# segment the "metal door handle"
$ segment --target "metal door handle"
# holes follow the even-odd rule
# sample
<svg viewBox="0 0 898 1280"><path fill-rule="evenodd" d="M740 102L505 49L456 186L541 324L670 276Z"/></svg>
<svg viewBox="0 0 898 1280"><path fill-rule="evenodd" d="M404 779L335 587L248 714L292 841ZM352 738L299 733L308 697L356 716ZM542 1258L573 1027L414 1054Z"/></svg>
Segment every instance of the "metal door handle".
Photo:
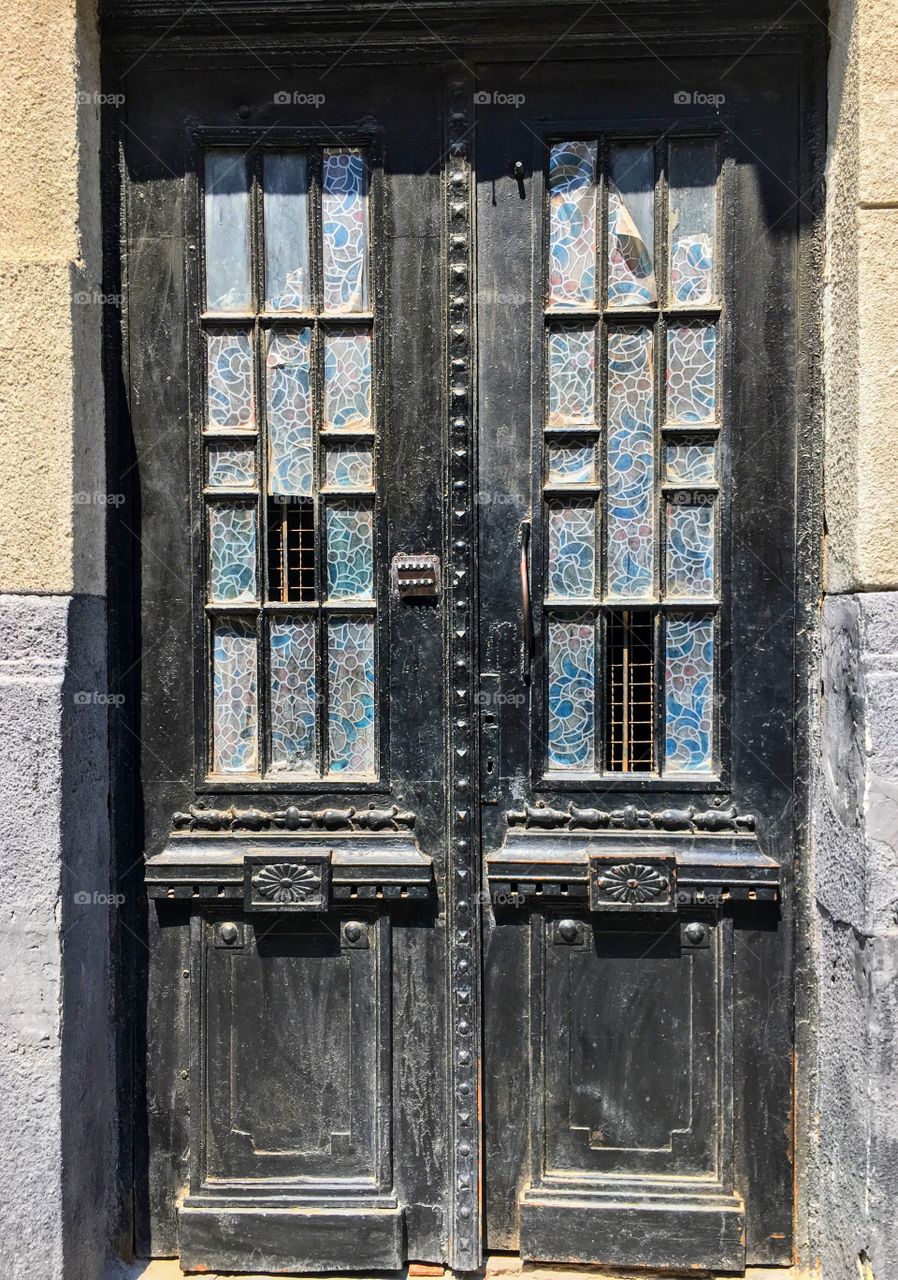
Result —
<svg viewBox="0 0 898 1280"><path fill-rule="evenodd" d="M525 682L529 683L530 679L534 643L530 591L529 551L531 527L529 519L520 524L519 533L520 559L519 564L522 617L522 672Z"/></svg>

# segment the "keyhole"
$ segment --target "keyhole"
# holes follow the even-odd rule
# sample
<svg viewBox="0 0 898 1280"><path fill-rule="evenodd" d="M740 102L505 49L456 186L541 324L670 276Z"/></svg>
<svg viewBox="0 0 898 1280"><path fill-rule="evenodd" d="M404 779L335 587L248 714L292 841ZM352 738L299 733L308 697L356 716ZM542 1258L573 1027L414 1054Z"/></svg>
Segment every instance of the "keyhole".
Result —
<svg viewBox="0 0 898 1280"><path fill-rule="evenodd" d="M488 758L486 762L486 774L492 774L494 767L494 762L492 758Z"/></svg>
<svg viewBox="0 0 898 1280"><path fill-rule="evenodd" d="M520 199L525 198L526 194L524 183L525 171L525 165L521 160L516 160L512 167L512 176L517 180Z"/></svg>

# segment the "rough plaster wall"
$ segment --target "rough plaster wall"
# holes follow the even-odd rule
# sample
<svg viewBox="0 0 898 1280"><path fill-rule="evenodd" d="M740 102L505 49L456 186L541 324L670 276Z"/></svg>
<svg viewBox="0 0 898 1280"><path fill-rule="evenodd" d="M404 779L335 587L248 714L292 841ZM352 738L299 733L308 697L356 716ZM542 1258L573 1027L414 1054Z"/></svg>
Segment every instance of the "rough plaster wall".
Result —
<svg viewBox="0 0 898 1280"><path fill-rule="evenodd" d="M3 1277L90 1280L100 1275L107 1248L110 1196L114 1180L114 1068L109 1010L110 935L105 607L105 516L99 136L99 46L94 6L81 0L0 0L0 24L4 33L4 73L0 80L0 417L5 441L0 456L0 592L0 752L0 873L2 877L0 975L0 1253Z"/></svg>
<svg viewBox="0 0 898 1280"><path fill-rule="evenodd" d="M79 0L0 0L0 27L4 34L4 71L0 81L0 401L6 446L0 456L0 590L98 593L103 591L104 568L103 443L103 410L100 345L102 311L99 198L99 46L92 6ZM88 501L74 501L76 493L88 495Z"/></svg>
<svg viewBox="0 0 898 1280"><path fill-rule="evenodd" d="M894 0L834 0L830 19L829 138L827 173L827 243L825 291L826 363L826 453L827 587L832 592L898 588L898 468L894 465L898 444L898 314L893 302L898 287L898 33Z"/></svg>

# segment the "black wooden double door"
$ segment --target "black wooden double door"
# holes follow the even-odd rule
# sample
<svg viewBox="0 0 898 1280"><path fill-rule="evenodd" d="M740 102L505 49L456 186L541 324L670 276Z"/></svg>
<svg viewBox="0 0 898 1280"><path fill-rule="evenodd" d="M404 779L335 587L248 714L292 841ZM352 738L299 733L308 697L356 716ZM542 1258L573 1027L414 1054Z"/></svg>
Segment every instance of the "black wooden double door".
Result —
<svg viewBox="0 0 898 1280"><path fill-rule="evenodd" d="M791 868L796 852L793 805L797 375L798 83L789 56L677 59L682 84L714 84L728 67L726 102L679 93L651 59L585 57L456 67L339 64L328 73L326 106L273 93L250 58L197 78L156 64L130 73L125 153L130 411L141 535L133 580L141 591L141 774L148 890L147 1137L137 1247L197 1269L267 1272L393 1270L415 1260L473 1270L488 1250L550 1261L729 1270L791 1261Z"/></svg>

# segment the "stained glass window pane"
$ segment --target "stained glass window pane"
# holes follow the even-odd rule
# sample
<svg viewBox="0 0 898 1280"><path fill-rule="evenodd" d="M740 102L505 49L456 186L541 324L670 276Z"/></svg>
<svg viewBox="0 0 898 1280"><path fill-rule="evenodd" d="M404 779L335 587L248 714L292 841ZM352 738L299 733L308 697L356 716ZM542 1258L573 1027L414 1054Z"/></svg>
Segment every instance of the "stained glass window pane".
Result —
<svg viewBox="0 0 898 1280"><path fill-rule="evenodd" d="M263 202L265 261L265 307L270 310L299 310L309 306L310 296L308 196L307 161L304 153L265 153L263 179Z"/></svg>
<svg viewBox="0 0 898 1280"><path fill-rule="evenodd" d="M258 769L258 726L256 641L254 624L247 619L218 620L214 625L212 639L212 772L221 774L252 773Z"/></svg>
<svg viewBox="0 0 898 1280"><path fill-rule="evenodd" d="M548 341L548 426L587 425L595 423L595 342L593 326L565 326L550 330Z"/></svg>
<svg viewBox="0 0 898 1280"><path fill-rule="evenodd" d="M236 330L222 330L207 334L207 424L210 429L251 430L255 428L255 417L251 341L248 333Z"/></svg>
<svg viewBox="0 0 898 1280"><path fill-rule="evenodd" d="M270 767L273 772L313 773L316 769L316 695L315 620L306 617L272 618L270 626Z"/></svg>
<svg viewBox="0 0 898 1280"><path fill-rule="evenodd" d="M375 771L375 693L374 670L374 624L371 619L334 615L328 621L328 760L330 772L358 775L373 775Z"/></svg>
<svg viewBox="0 0 898 1280"><path fill-rule="evenodd" d="M222 444L208 445L207 454L207 475L206 482L209 487L243 487L255 485L256 457L254 448L250 446L234 446Z"/></svg>
<svg viewBox="0 0 898 1280"><path fill-rule="evenodd" d="M716 144L711 140L684 139L671 140L669 147L670 296L673 303L702 303L714 298L714 273L716 246L717 214L716 190L717 170Z"/></svg>
<svg viewBox="0 0 898 1280"><path fill-rule="evenodd" d="M247 311L251 306L248 173L245 155L237 150L212 150L206 153L204 196L205 230L206 304L209 311Z"/></svg>
<svg viewBox="0 0 898 1280"><path fill-rule="evenodd" d="M666 749L665 772L708 773L712 768L713 666L714 662L714 624L712 618L700 615L676 613L668 616L665 623L665 679Z"/></svg>
<svg viewBox="0 0 898 1280"><path fill-rule="evenodd" d="M256 597L256 512L254 506L228 506L217 503L209 507L210 600L214 603L252 602Z"/></svg>
<svg viewBox="0 0 898 1280"><path fill-rule="evenodd" d="M611 146L609 155L608 218L608 301L610 306L643 306L652 304L657 296L653 262L654 246L654 153L651 145L637 144L620 144Z"/></svg>
<svg viewBox="0 0 898 1280"><path fill-rule="evenodd" d="M371 448L363 445L343 443L328 445L325 455L325 482L330 487L349 489L370 489L373 485L373 461Z"/></svg>
<svg viewBox="0 0 898 1280"><path fill-rule="evenodd" d="M547 483L561 485L596 484L596 451L593 442L580 445L550 445L547 450Z"/></svg>
<svg viewBox="0 0 898 1280"><path fill-rule="evenodd" d="M653 335L649 327L610 329L608 336L608 410L606 535L608 592L613 598L644 599L653 593L655 557L654 518L654 474L655 470L654 421Z"/></svg>
<svg viewBox="0 0 898 1280"><path fill-rule="evenodd" d="M704 422L714 420L716 412L716 375L717 325L696 320L671 325L667 334L667 421L681 423Z"/></svg>
<svg viewBox="0 0 898 1280"><path fill-rule="evenodd" d="M665 456L666 478L668 482L688 484L714 482L716 475L716 446L709 442L668 442L665 447Z"/></svg>
<svg viewBox="0 0 898 1280"><path fill-rule="evenodd" d="M549 159L549 306L556 307L591 306L595 303L596 289L595 173L596 169L596 143L587 141L571 141L552 145Z"/></svg>
<svg viewBox="0 0 898 1280"><path fill-rule="evenodd" d="M367 178L363 155L355 151L328 151L324 154L321 197L322 213L324 310L329 313L344 313L366 310L368 303L367 229Z"/></svg>
<svg viewBox="0 0 898 1280"><path fill-rule="evenodd" d="M371 339L367 332L337 331L326 334L324 360L324 426L328 429L364 430L371 427Z"/></svg>
<svg viewBox="0 0 898 1280"><path fill-rule="evenodd" d="M548 589L550 597L571 599L588 598L595 596L596 526L596 511L593 503L574 502L559 500L548 503L549 544L548 549Z"/></svg>
<svg viewBox="0 0 898 1280"><path fill-rule="evenodd" d="M373 519L370 507L359 502L328 503L325 516L327 552L328 599L371 598L373 593Z"/></svg>
<svg viewBox="0 0 898 1280"><path fill-rule="evenodd" d="M273 330L269 336L266 364L269 467L269 493L285 495L310 495L312 491L312 413L310 376L311 329Z"/></svg>
<svg viewBox="0 0 898 1280"><path fill-rule="evenodd" d="M548 765L550 770L569 770L592 771L595 767L595 622L585 614L570 618L550 618L548 625Z"/></svg>
<svg viewBox="0 0 898 1280"><path fill-rule="evenodd" d="M714 580L715 509L711 495L697 495L708 500L700 503L686 493L673 495L666 503L666 590L668 597L685 597L689 598L714 595Z"/></svg>

